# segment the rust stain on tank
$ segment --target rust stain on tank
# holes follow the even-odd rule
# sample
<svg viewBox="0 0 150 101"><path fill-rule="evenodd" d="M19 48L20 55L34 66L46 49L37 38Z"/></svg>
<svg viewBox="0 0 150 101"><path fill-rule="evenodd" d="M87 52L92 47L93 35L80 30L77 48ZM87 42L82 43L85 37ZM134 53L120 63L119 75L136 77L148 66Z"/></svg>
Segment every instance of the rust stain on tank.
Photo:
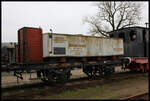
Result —
<svg viewBox="0 0 150 101"><path fill-rule="evenodd" d="M124 49L122 48L114 48L115 51L122 51Z"/></svg>
<svg viewBox="0 0 150 101"><path fill-rule="evenodd" d="M54 42L57 43L62 43L66 41L64 37L54 37Z"/></svg>
<svg viewBox="0 0 150 101"><path fill-rule="evenodd" d="M82 44L72 44L70 42L68 46L71 47L86 47L86 45L85 44L81 45Z"/></svg>

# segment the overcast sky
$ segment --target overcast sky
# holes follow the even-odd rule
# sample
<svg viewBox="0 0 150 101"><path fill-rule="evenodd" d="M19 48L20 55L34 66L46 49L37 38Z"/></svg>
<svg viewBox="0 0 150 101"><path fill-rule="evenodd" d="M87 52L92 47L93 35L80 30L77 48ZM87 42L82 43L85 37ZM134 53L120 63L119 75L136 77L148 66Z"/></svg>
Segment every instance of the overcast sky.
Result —
<svg viewBox="0 0 150 101"><path fill-rule="evenodd" d="M93 2L1 2L2 6L2 23L1 27L2 31L1 34L2 42L17 42L17 33L18 29L19 29L26 26L27 27L38 27L40 26L43 30L43 32L49 32L49 29L52 29L54 33L81 34L87 34L88 30L88 25L84 25L82 22L83 16L90 15L95 15L97 9L94 5L93 7ZM140 26L144 26L145 28L145 24L144 23L149 21L148 18L149 18L148 13L149 13L148 8L148 2L142 2L143 4L142 15L143 19L140 23Z"/></svg>

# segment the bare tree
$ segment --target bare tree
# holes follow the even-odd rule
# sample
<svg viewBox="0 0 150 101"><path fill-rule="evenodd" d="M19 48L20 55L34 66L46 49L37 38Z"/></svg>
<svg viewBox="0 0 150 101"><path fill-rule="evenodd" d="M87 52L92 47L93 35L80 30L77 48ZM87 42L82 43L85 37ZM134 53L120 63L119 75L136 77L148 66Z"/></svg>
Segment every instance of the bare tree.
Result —
<svg viewBox="0 0 150 101"><path fill-rule="evenodd" d="M141 7L142 3L138 2L130 2L132 1L125 2L121 2L112 1L108 2L109 1L97 3L95 5L98 9L97 15L89 17L84 17L83 22L86 23L90 24L90 31L88 31L94 35L98 35L109 36L108 32L120 29L126 27L138 24L138 22L141 18L140 13L141 15Z"/></svg>

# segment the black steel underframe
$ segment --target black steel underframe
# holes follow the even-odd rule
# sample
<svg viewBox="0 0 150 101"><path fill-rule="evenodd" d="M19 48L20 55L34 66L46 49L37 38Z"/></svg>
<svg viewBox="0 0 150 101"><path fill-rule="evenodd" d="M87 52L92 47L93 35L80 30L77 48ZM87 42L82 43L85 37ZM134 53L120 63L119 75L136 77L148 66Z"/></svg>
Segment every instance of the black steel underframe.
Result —
<svg viewBox="0 0 150 101"><path fill-rule="evenodd" d="M56 64L56 63L43 63L29 64L28 63L22 64L16 64L18 63L14 64L12 64L5 66L7 67L2 67L1 70L3 72L9 71L24 70L38 70L53 69L68 68L72 69L77 68L81 68L86 65L86 66L99 65L105 65L110 66L108 65L113 65L117 66L118 65L127 64L129 63L128 59L122 59L118 60L113 60L97 61L97 63L91 64L90 64L87 62L83 62L79 65L76 65L72 62L70 62L71 66L64 67L60 67L60 64L62 63L57 63L57 65L58 66L53 67L48 64Z"/></svg>
<svg viewBox="0 0 150 101"><path fill-rule="evenodd" d="M40 78L42 81L47 82L52 82L64 84L68 81L71 75L71 70L75 69L76 68L82 68L84 73L90 77L90 78L101 77L109 77L114 71L114 66L121 65L122 67L124 63L125 65L129 63L129 60L126 58L119 58L114 60L113 59L108 60L90 61L80 61L79 64L75 64L75 62L57 62L51 63L47 62L39 63L27 64L29 63L19 64L12 64L5 66L7 67L2 67L1 70L3 72L10 72L10 71L14 72L14 76L18 77L17 78L17 83L19 78L22 79L23 79L22 74L24 72L31 73L32 70L35 70L37 73L37 78ZM60 64L66 64L64 63L71 64L68 66L63 66ZM54 65L55 63L55 67Z"/></svg>

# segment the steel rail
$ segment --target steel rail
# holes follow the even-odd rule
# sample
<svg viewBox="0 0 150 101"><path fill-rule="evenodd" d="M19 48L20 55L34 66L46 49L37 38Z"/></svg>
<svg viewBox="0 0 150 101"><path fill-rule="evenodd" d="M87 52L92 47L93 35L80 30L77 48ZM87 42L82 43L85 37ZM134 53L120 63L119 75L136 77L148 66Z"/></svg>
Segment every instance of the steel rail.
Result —
<svg viewBox="0 0 150 101"><path fill-rule="evenodd" d="M119 100L128 100L136 98L140 96L142 96L149 93L148 91L140 93L139 93L135 95L130 96L128 97L122 98Z"/></svg>

